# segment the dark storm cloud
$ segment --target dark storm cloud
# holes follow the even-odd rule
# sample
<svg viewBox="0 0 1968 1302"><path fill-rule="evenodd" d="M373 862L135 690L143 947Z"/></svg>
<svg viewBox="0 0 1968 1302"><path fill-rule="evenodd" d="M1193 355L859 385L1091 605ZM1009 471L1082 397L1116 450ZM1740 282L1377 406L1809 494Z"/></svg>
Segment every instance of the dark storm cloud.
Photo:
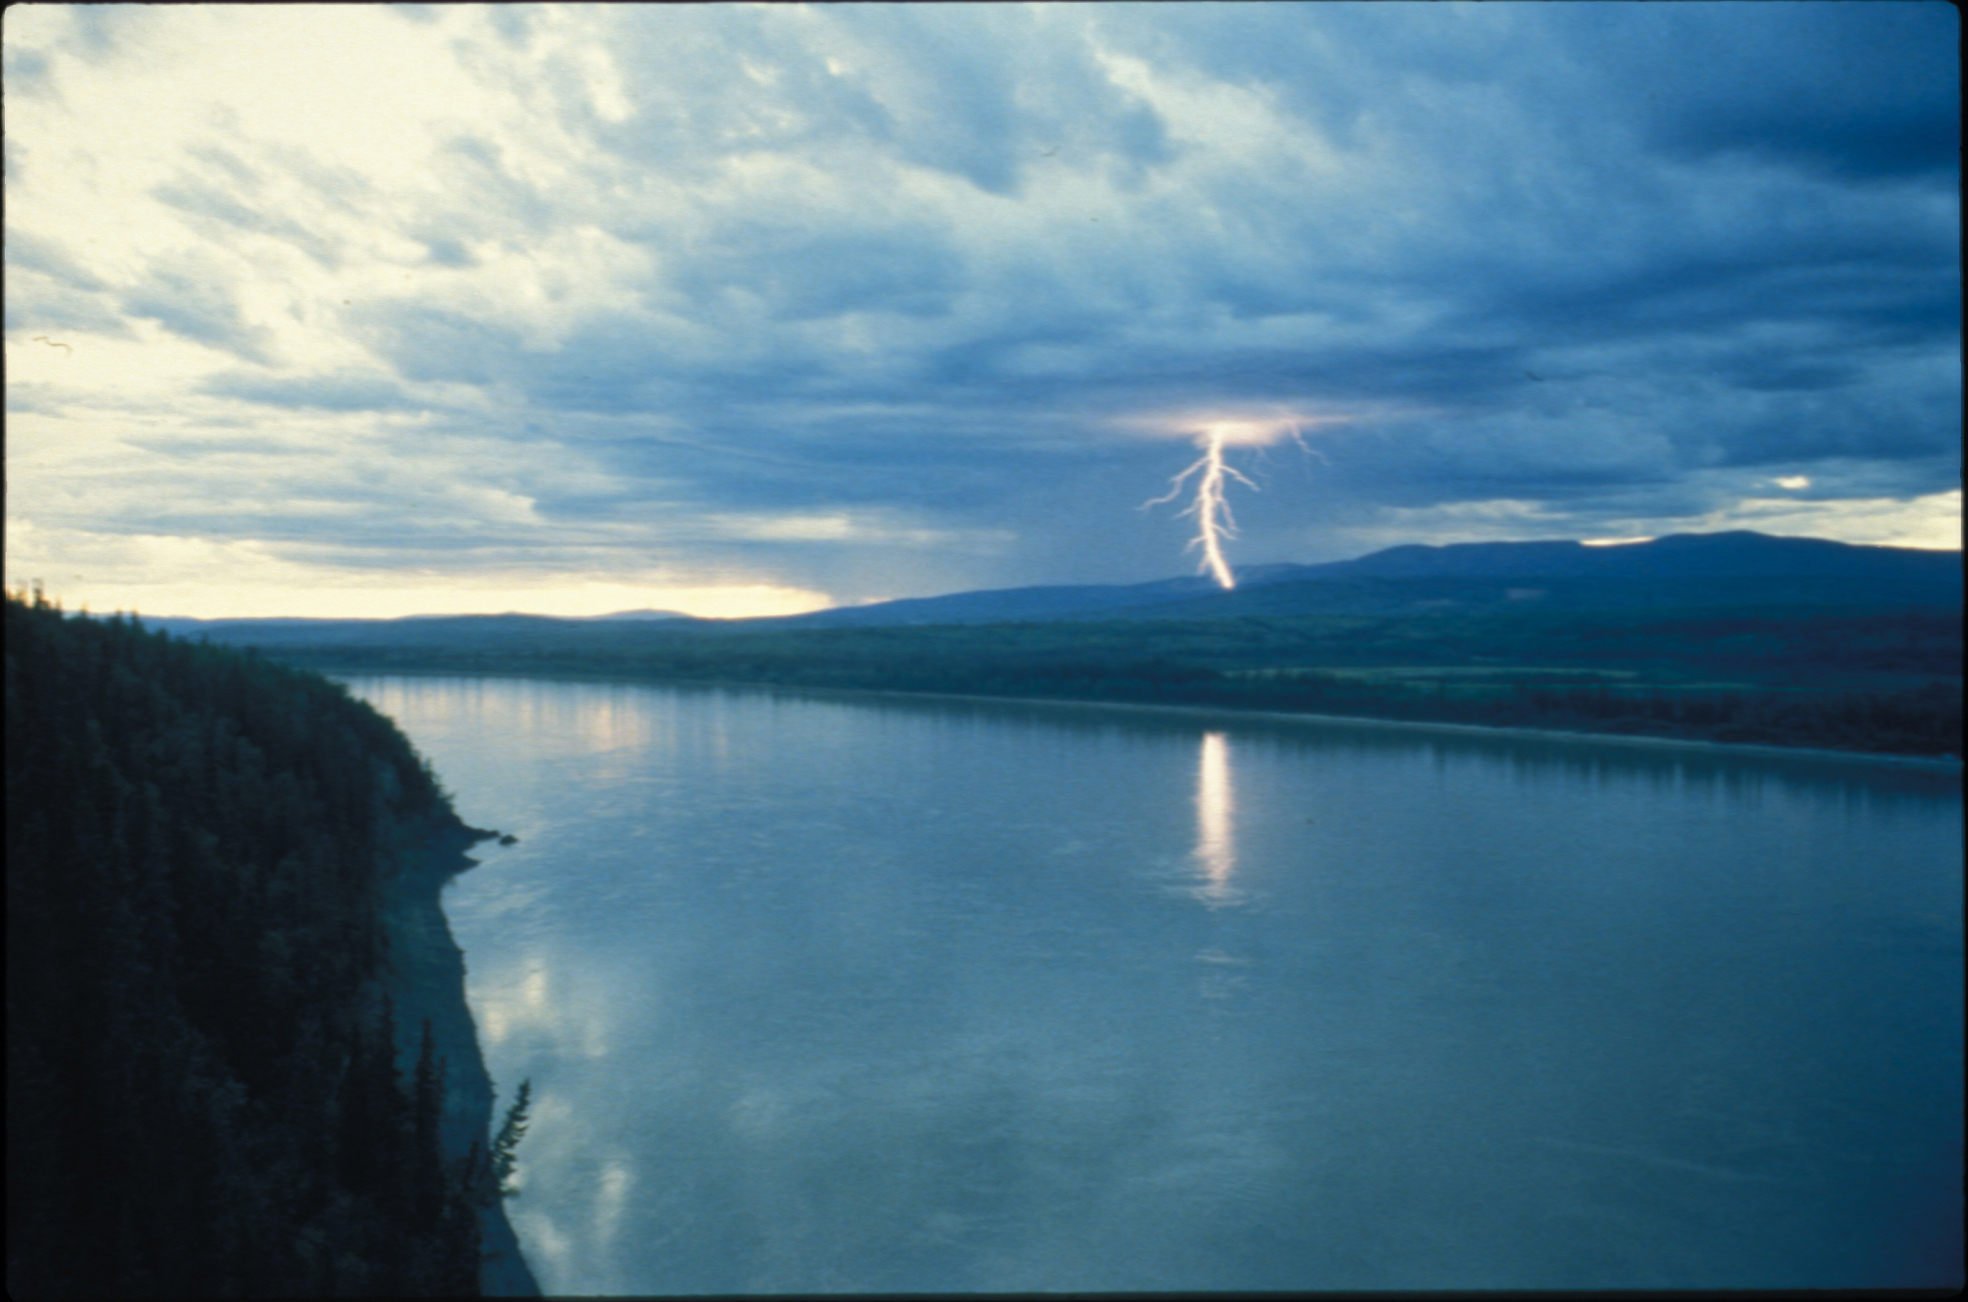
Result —
<svg viewBox="0 0 1968 1302"><path fill-rule="evenodd" d="M1955 19L1938 5L948 6L627 10L608 15L615 107L596 94L593 65L544 53L538 74L581 154L582 183L562 194L494 134L454 137L439 167L461 202L450 223L407 229L436 265L472 266L474 237L537 249L569 226L589 222L647 259L615 284L630 300L576 310L545 345L520 323L411 298L350 307L351 329L405 379L480 386L520 401L616 475L626 504L684 486L706 504L764 510L891 503L978 524L1009 513L1041 478L1093 488L1152 460L1108 432L1130 414L1269 404L1386 413L1324 443L1332 483L1413 505L1507 498L1565 506L1622 484L1661 495L1697 472L1898 461L1930 492L1950 488L1958 377L1930 364L1959 338L1958 209L1948 188L1959 80L1941 50ZM260 182L219 155L162 198L237 228L271 233L276 218L235 200ZM543 50L543 17L517 10L500 21L508 47ZM578 417L626 421L598 440ZM173 328L218 327L210 312Z"/></svg>
<svg viewBox="0 0 1968 1302"><path fill-rule="evenodd" d="M905 344L883 375L793 336L675 370L634 318L591 323L557 361L518 365L536 399L583 410L635 411L666 374L685 409L734 397L799 399L829 385L891 402L956 393L1014 421L1071 393L1096 410L1135 401L1381 399L1440 406L1497 484L1526 459L1487 441L1517 437L1468 418L1527 400L1529 382L1621 387L1672 426L1675 392L1696 388L1846 397L1815 417L1717 414L1742 423L1705 439L1731 465L1873 450L1880 457L1932 457L1949 422L1945 383L1883 430L1861 415L1894 350L1952 339L1959 308L1953 209L1929 193L1881 193L1883 183L1926 176L1952 146L1952 72L1930 52L1948 14L1779 5L1751 14L1735 6L1596 6L1555 15L1388 6L1164 8L1099 23L1099 39L1172 71L1260 88L1342 153L1377 154L1389 171L1348 210L1262 173L1214 176L1185 213L1121 212L1091 297L1031 255L991 268L928 222L871 232L866 211L804 207L795 221L733 217L696 242L666 283L708 310L719 294L747 296L773 325L880 311L947 316L960 290L986 301L976 317ZM818 146L858 133L997 196L1017 191L1020 159L1049 149L1047 104L1106 102L1099 118L1149 123L1127 164L1149 169L1176 156L1153 108L1117 93L1082 46L1021 16L967 9L877 19L857 11L801 45L761 15L684 34L704 81L636 94L639 116L596 138L633 156L683 160L696 140L731 149ZM1212 309L1234 323L1321 317L1339 328L1314 343L1222 340L1195 326ZM1047 97L1023 96L1018 54L1044 43ZM1588 454L1573 471L1524 479L1529 493L1613 473ZM911 74L880 80L894 50L912 53ZM1207 239L1202 226L1228 222L1249 240ZM1603 352L1588 371L1561 359L1587 347ZM1576 442L1596 438L1591 413L1574 418ZM1459 497L1467 476L1445 469L1444 497ZM1120 256L1131 243L1154 265L1150 275ZM818 70L838 53L854 71L845 77ZM1653 374L1653 393L1632 393L1634 371ZM1092 148L1113 151L1127 130L1115 127ZM776 102L802 110L773 128ZM744 72L773 71L763 92ZM1634 469L1646 481L1672 466Z"/></svg>
<svg viewBox="0 0 1968 1302"><path fill-rule="evenodd" d="M1169 154L1162 126L1152 109L1114 84L1086 56L1083 14L1074 6L947 5L943 6L842 6L814 12L683 8L623 27L616 50L634 112L618 124L591 121L601 144L615 153L690 175L733 152L834 149L851 142L872 144L903 163L962 177L984 194L1015 194L1026 166L1051 153L1099 154L1129 175ZM567 97L570 114L589 115L570 78Z"/></svg>
<svg viewBox="0 0 1968 1302"><path fill-rule="evenodd" d="M1731 5L1682 4L1656 14L1632 5L1611 6L1604 17L1572 12L1562 18L1578 48L1643 111L1650 142L1660 149L1700 159L1726 154L1760 158L1854 180L1918 176L1950 187L1960 159L1958 49L1949 6L1893 3L1878 5L1781 3L1747 40Z"/></svg>
<svg viewBox="0 0 1968 1302"><path fill-rule="evenodd" d="M508 328L460 313L408 304L389 304L378 306L361 305L346 314L351 335L365 343L406 379L490 386L497 377L513 376L519 369L519 338ZM537 369L541 362L533 358L527 365Z"/></svg>
<svg viewBox="0 0 1968 1302"><path fill-rule="evenodd" d="M736 221L697 246L688 262L670 280L670 285L698 301L709 299L736 286L760 299L762 309L776 321L796 321L832 318L855 312L879 311L914 316L946 315L965 280L963 264L944 236L923 227L911 228L816 231L804 222Z"/></svg>
<svg viewBox="0 0 1968 1302"><path fill-rule="evenodd" d="M1379 518L1433 541L1509 510L1573 536L1670 527L1796 483L1799 502L1940 494L1960 486L1959 19L1940 3L1762 3L401 7L376 21L445 50L510 117L479 107L434 115L414 166L369 170L239 121L172 154L145 192L204 247L164 246L111 272L42 233L10 242L9 322L109 330L118 310L247 361L192 384L251 415L420 412L417 438L468 431L495 492L456 499L450 522L488 511L487 536L580 549L579 527L605 523L613 546L714 563L743 551L836 596L896 595L893 580L829 580L826 559L854 548L904 550L921 583L1023 582L1154 577L1183 567L1184 521L1136 508L1193 457L1183 420L1326 416L1295 446L1241 452L1262 491L1239 491L1242 559L1313 559ZM322 333L283 353L247 300ZM289 540L348 527L326 512L285 524ZM59 86L61 72L21 56L20 87ZM368 526L348 547L419 534Z"/></svg>

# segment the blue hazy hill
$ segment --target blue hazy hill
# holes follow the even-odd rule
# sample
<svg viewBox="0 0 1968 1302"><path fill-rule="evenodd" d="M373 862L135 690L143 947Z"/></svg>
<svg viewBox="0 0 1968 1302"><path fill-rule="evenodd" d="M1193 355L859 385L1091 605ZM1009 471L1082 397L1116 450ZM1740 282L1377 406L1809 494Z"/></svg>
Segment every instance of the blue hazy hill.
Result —
<svg viewBox="0 0 1968 1302"><path fill-rule="evenodd" d="M1298 578L1402 578L1435 577L1492 578L1854 578L1923 584L1960 582L1960 552L1849 544L1815 538L1771 536L1747 530L1708 534L1678 534L1638 543L1593 546L1574 541L1477 543L1440 546L1402 545L1353 560L1295 568Z"/></svg>
<svg viewBox="0 0 1968 1302"><path fill-rule="evenodd" d="M1961 552L1861 545L1741 532L1670 535L1647 542L1595 547L1571 540L1398 546L1351 560L1312 565L1272 564L1238 570L1239 587L1227 592L1199 575L1127 585L1062 585L965 592L751 620L704 620L662 611L633 611L582 619L513 614L403 617L399 619L197 619L141 616L149 627L266 647L471 646L490 651L527 646L555 628L586 627L585 646L630 645L650 629L755 628L811 629L1116 620L1204 620L1247 616L1428 614L1496 610L1600 610L1746 606L1958 606L1962 599Z"/></svg>
<svg viewBox="0 0 1968 1302"><path fill-rule="evenodd" d="M1103 619L1212 619L1247 615L1392 614L1489 607L1601 609L1736 605L1951 605L1962 598L1961 552L1861 545L1739 532L1672 535L1641 543L1595 546L1570 540L1398 546L1352 560L1313 565L1273 564L1238 570L1238 588L1225 592L1204 577L1189 577L1133 585L1037 587L962 593L822 611L770 621L788 627L848 627Z"/></svg>
<svg viewBox="0 0 1968 1302"><path fill-rule="evenodd" d="M189 617L136 615L145 627L178 635L204 636L220 642L245 643L270 647L308 645L436 645L488 639L513 643L544 630L570 625L592 625L627 630L659 625L691 625L706 622L678 612L639 610L584 617L557 617L508 613L492 615L418 615L387 619L281 617L200 619Z"/></svg>

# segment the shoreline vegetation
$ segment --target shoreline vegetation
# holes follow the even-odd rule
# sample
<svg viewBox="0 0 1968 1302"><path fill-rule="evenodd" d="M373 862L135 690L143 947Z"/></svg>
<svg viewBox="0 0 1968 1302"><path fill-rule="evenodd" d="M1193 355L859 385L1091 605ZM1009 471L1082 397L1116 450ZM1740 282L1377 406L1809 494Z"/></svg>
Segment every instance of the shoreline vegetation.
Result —
<svg viewBox="0 0 1968 1302"><path fill-rule="evenodd" d="M492 618L380 629L226 629L224 636L300 665L333 673L433 672L602 678L632 681L1185 707L1949 759L1961 750L1960 609L1891 607L1874 610L1785 609L1418 619L1315 617L1166 622L1055 623L794 630L707 626L611 628Z"/></svg>
<svg viewBox="0 0 1968 1302"><path fill-rule="evenodd" d="M1246 718L1280 722L1338 722L1432 731L1492 734L1647 745L1716 747L1776 754L1798 754L1959 769L1962 757L1951 751L1907 752L1879 749L1843 749L1826 745L1791 744L1701 735L1694 732L1495 722L1358 712L1342 713L1205 703L1186 703L1070 695L1028 696L871 687L820 686L780 680L654 677L604 669L415 667L411 666L369 667L358 661L324 657L317 662L322 672L349 676L366 675L452 677L485 676L567 682L593 682L761 691L784 690L810 696L1097 708L1232 720ZM1935 716L1943 722L1951 716L1943 712Z"/></svg>
<svg viewBox="0 0 1968 1302"><path fill-rule="evenodd" d="M462 960L437 903L444 881L473 863L463 850L496 834L465 826L433 774L391 722L326 678L252 654L148 633L132 620L66 615L37 594L6 597L8 1128L7 1280L11 1295L43 1297L467 1296L538 1293L502 1212L511 1144L489 1141L492 1096L464 997Z"/></svg>
<svg viewBox="0 0 1968 1302"><path fill-rule="evenodd" d="M1092 709L1189 718L1229 723L1247 719L1279 724L1343 723L1394 730L1611 744L1638 747L1700 748L1726 754L1749 754L1891 765L1940 772L1961 772L1964 761L1953 754L1922 755L1707 740L1693 737L1392 718L1355 714L1344 715L1062 697L1024 697L857 688L817 687L738 680L701 679L682 682L625 676L618 673L538 670L485 671L482 676L566 683L667 686L762 692L786 691L807 698L938 702L1068 709ZM373 674L395 677L481 677L481 672L433 668L394 668L386 670L323 670L352 677Z"/></svg>
<svg viewBox="0 0 1968 1302"><path fill-rule="evenodd" d="M1952 755L1933 756L1705 740L1695 738L1575 729L1569 730L1511 725L1457 723L1434 720L1396 719L1365 715L1344 715L1048 697L979 696L920 692L892 692L875 689L789 688L811 695L1060 707L1088 707L1231 722L1243 718L1275 723L1342 723L1420 732L1515 736L1531 739L1608 743L1646 747L1680 747L1725 748L1732 753L1816 757L1844 762L1856 761L1960 772L1962 759ZM704 683L703 685L759 690L758 683Z"/></svg>

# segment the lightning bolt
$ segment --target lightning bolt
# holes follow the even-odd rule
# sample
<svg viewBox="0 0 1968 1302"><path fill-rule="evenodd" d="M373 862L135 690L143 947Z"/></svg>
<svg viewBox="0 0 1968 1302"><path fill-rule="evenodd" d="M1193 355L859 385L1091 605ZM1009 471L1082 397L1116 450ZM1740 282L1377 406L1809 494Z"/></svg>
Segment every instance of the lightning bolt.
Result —
<svg viewBox="0 0 1968 1302"><path fill-rule="evenodd" d="M1188 546L1202 549L1203 561L1198 570L1210 573L1224 590L1235 588L1235 577L1223 555L1221 545L1222 539L1236 536L1236 525L1225 496L1226 476L1254 489L1258 486L1224 460L1223 449L1228 431L1222 426L1211 426L1202 437L1203 455L1172 479L1170 492L1143 504L1143 509L1175 500L1192 476L1197 476L1194 500L1180 515L1195 517L1199 534Z"/></svg>

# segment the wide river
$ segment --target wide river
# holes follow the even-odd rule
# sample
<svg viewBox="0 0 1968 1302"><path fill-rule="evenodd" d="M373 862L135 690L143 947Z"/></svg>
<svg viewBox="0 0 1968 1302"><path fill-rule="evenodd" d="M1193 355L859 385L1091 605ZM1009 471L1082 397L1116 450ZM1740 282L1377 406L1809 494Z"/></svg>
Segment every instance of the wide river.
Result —
<svg viewBox="0 0 1968 1302"><path fill-rule="evenodd" d="M505 1099L528 1077L536 1100L511 1219L549 1294L992 1291L1833 1287L1947 1284L1961 1280L1963 892L1959 770L1693 747L1090 707L797 695L513 679L347 678L431 759L467 821L518 834L445 892L488 1065Z"/></svg>

